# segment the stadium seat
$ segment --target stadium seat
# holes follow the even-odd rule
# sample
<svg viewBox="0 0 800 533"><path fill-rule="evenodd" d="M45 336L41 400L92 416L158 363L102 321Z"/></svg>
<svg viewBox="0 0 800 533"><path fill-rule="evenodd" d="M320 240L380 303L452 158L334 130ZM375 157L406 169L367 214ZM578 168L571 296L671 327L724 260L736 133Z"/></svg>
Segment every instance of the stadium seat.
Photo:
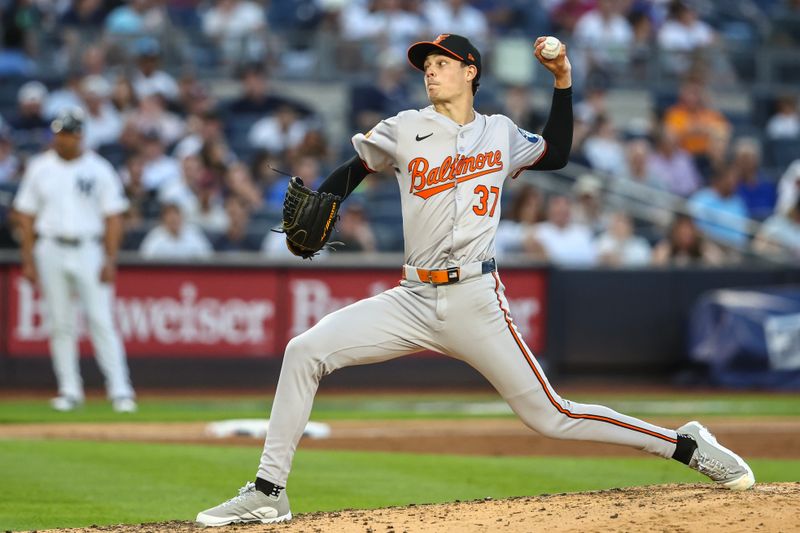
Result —
<svg viewBox="0 0 800 533"><path fill-rule="evenodd" d="M780 168L785 168L792 162L800 157L800 138L796 139L774 140L768 141L766 145L765 156L768 166L772 166Z"/></svg>
<svg viewBox="0 0 800 533"><path fill-rule="evenodd" d="M138 228L127 231L124 235L121 246L121 250L134 251L139 249L144 238L149 230L149 228Z"/></svg>
<svg viewBox="0 0 800 533"><path fill-rule="evenodd" d="M109 144L101 145L96 152L105 158L116 168L121 167L124 163L127 156L126 150L118 143L111 143Z"/></svg>

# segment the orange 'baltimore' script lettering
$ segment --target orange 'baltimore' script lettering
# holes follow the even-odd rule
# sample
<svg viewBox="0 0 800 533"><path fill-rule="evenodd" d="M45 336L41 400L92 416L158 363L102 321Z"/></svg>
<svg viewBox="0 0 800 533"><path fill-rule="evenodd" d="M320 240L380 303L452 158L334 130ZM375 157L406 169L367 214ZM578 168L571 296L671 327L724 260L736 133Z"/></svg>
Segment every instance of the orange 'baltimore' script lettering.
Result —
<svg viewBox="0 0 800 533"><path fill-rule="evenodd" d="M467 156L461 155L456 158L450 156L446 157L440 166L430 168L430 163L426 158L418 157L411 160L408 165L408 169L411 179L410 193L414 194L424 199L454 187L458 183L503 170L502 153L497 150L478 154L474 156Z"/></svg>

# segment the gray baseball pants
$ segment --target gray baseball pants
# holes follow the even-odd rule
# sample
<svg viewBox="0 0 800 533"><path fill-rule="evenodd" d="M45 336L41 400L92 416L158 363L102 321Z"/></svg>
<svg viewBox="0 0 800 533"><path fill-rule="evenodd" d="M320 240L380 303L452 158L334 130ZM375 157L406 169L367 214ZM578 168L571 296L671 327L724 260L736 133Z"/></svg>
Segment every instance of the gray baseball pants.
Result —
<svg viewBox="0 0 800 533"><path fill-rule="evenodd" d="M286 486L294 454L309 417L320 379L338 369L349 366L381 362L424 350L435 351L466 362L486 377L526 425L544 436L560 439L582 440L625 445L669 459L676 449L677 433L616 412L604 406L580 404L563 399L555 392L512 321L500 276L495 272L476 276L448 285L436 285L404 280L400 285L373 297L357 302L328 315L312 328L291 340L287 346L274 401L266 440L257 476L280 486Z"/></svg>

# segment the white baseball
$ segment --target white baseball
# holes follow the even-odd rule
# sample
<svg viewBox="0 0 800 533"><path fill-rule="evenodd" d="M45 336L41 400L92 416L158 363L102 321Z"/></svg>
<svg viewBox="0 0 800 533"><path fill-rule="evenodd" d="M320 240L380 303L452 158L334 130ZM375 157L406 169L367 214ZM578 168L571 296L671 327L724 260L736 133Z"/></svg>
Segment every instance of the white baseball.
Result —
<svg viewBox="0 0 800 533"><path fill-rule="evenodd" d="M544 46L541 52L542 57L546 59L552 59L556 58L559 54L561 49L561 43L558 38L551 36L547 36L544 41Z"/></svg>

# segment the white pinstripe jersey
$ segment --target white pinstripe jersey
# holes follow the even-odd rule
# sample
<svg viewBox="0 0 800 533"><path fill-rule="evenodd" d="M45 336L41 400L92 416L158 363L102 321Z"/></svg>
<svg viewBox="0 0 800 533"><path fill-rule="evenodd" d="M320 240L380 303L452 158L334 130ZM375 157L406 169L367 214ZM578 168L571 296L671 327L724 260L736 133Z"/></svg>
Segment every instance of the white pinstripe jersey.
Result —
<svg viewBox="0 0 800 533"><path fill-rule="evenodd" d="M112 165L93 151L87 150L79 158L69 161L62 159L51 149L31 159L14 201L15 208L21 212L35 216L35 230L40 236L55 237L83 238L102 236L105 228L105 217L124 212L129 205L120 180Z"/></svg>
<svg viewBox="0 0 800 533"><path fill-rule="evenodd" d="M405 111L383 121L366 134L358 134L351 138L356 151L372 172L393 168L401 189L406 264L424 268L447 268L494 258L494 240L500 217L500 198L504 181L508 176L515 177L524 169L536 163L546 152L546 143L541 137L518 128L509 118L502 115L487 116L476 113L474 121L462 126L430 107L422 109Z"/></svg>

